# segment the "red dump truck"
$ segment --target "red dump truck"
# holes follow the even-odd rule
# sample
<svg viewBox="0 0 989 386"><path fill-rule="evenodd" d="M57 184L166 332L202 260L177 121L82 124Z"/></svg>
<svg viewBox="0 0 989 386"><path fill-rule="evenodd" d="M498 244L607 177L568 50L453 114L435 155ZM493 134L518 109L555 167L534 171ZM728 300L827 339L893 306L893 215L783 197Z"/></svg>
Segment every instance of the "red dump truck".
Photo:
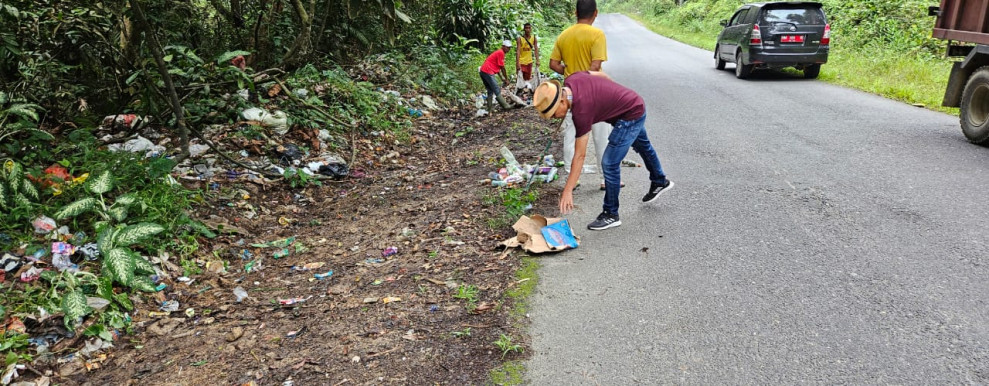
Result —
<svg viewBox="0 0 989 386"><path fill-rule="evenodd" d="M936 17L933 37L948 40L946 56L964 58L953 65L943 99L943 106L960 107L960 123L964 134L969 141L982 145L989 145L989 0L941 0L940 7L929 7L929 14Z"/></svg>

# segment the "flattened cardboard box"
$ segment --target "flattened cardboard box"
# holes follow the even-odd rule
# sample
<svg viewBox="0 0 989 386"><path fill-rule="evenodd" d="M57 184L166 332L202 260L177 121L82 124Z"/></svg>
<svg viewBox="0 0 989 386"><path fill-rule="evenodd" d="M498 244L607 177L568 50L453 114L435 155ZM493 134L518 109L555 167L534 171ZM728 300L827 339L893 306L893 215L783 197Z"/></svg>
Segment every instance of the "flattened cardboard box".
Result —
<svg viewBox="0 0 989 386"><path fill-rule="evenodd" d="M531 218L527 216L522 216L513 226L518 235L505 241L501 244L509 248L520 247L527 252L536 254L543 253L564 251L562 250L571 249L567 246L560 248L554 248L549 245L543 236L541 231L543 227L564 220L560 218L546 218L540 215L533 215ZM579 246L579 238L577 240Z"/></svg>

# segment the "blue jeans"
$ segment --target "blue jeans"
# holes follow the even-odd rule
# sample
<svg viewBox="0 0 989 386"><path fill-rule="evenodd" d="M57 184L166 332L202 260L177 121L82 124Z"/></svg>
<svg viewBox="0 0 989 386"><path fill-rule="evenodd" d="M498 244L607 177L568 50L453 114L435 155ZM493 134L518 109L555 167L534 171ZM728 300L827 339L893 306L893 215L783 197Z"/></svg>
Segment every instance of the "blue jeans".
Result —
<svg viewBox="0 0 989 386"><path fill-rule="evenodd" d="M479 71L481 79L485 86L488 92L487 99L488 103L492 103L496 96L500 95L500 89L497 80L495 79L495 75L491 74L484 73L483 71Z"/></svg>
<svg viewBox="0 0 989 386"><path fill-rule="evenodd" d="M621 162L625 157L630 147L636 151L643 160L644 165L649 172L651 183L665 185L667 181L666 176L662 169L658 156L648 138L644 123L646 117L644 113L639 119L633 121L619 120L614 123L612 131L608 139L608 144L603 156L602 165L606 188L603 208L604 212L618 215L621 175Z"/></svg>

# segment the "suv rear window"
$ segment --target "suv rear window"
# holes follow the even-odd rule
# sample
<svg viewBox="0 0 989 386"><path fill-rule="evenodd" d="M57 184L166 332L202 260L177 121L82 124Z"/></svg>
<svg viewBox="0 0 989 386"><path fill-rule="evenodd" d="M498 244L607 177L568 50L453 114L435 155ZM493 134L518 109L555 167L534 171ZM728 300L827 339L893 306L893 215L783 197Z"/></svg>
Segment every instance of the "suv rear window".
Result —
<svg viewBox="0 0 989 386"><path fill-rule="evenodd" d="M783 22L801 25L818 25L825 24L823 11L819 8L816 7L812 8L779 8L765 9L762 18L762 23L772 23Z"/></svg>

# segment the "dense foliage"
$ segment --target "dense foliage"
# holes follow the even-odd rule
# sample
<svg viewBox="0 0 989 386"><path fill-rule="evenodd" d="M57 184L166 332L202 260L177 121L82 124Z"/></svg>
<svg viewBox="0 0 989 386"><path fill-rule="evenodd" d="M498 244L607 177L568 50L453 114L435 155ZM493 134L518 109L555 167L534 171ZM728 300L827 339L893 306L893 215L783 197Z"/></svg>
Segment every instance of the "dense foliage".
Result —
<svg viewBox="0 0 989 386"><path fill-rule="evenodd" d="M247 67L257 69L279 68L288 71L311 64L321 67L351 64L371 55L389 52L404 52L414 60L417 53L436 53L424 60L441 61L448 67L460 66L457 55L466 46L479 48L518 32L525 21L561 24L572 11L572 2L541 0L452 0L438 1L350 0L340 1L318 0L270 1L220 0L198 1L153 0L147 1L81 1L13 0L0 3L0 71L0 90L44 107L50 119L70 119L85 107L97 113L117 113L127 109L156 114L165 112L167 105L163 80L158 76L153 55L154 48L160 48L179 92L208 80L233 81L217 64L232 57L223 54L236 51L245 55Z"/></svg>

